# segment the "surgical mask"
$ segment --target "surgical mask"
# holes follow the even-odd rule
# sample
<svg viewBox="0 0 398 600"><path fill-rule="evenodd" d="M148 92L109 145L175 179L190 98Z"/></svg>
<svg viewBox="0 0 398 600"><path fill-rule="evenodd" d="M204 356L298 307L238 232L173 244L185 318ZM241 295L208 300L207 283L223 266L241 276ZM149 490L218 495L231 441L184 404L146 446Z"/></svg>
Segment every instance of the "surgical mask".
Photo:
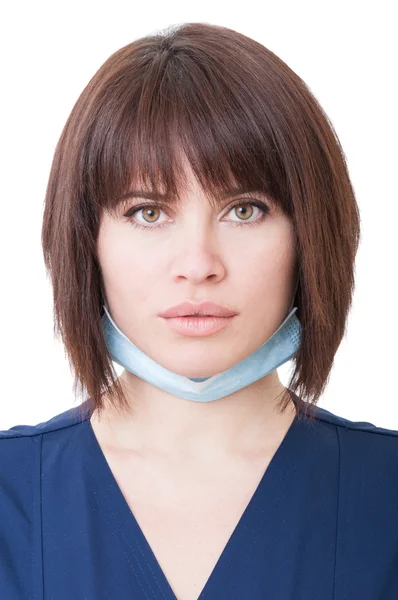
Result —
<svg viewBox="0 0 398 600"><path fill-rule="evenodd" d="M253 353L232 367L221 373L203 378L190 378L170 371L158 363L137 347L119 328L112 318L106 303L103 303L104 313L101 319L105 338L107 346L114 361L125 369L151 384L163 390L181 398L197 402L206 402L213 401L231 394L262 378L294 356L300 346L301 332L301 324L295 313L298 307L292 307L288 314L274 333Z"/></svg>

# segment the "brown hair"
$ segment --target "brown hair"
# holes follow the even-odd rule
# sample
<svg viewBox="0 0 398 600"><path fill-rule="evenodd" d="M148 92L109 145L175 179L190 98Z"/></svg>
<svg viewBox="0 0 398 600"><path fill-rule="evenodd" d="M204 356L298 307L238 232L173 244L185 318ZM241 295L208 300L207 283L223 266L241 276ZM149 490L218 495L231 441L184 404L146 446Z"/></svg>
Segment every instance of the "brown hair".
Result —
<svg viewBox="0 0 398 600"><path fill-rule="evenodd" d="M101 324L103 285L96 244L102 210L113 211L133 181L142 181L155 191L162 188L169 199L178 198L184 187L180 158L185 155L210 201L233 186L264 191L293 222L299 265L299 282L295 302L302 329L301 345L294 358L294 372L278 406L284 411L290 401L289 391L296 396L298 416L317 402L327 383L335 355L344 334L354 287L354 262L360 238L360 217L343 150L331 122L303 80L272 52L256 41L229 28L203 23L184 23L136 40L113 53L93 76L77 100L62 132L55 151L46 192L42 236L45 265L53 285L55 334L60 334L75 376L74 391L80 386L95 409L103 410L105 393L116 409L129 410L129 405L118 380L104 338Z"/></svg>

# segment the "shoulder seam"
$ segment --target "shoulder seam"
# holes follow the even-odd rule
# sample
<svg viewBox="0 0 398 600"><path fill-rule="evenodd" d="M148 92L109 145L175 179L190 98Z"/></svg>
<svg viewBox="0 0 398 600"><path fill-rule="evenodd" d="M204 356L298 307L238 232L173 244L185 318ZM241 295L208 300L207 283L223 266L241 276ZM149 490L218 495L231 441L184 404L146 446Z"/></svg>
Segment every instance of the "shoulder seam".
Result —
<svg viewBox="0 0 398 600"><path fill-rule="evenodd" d="M337 415L335 416L337 420L325 418L326 417L318 415L315 417L319 420L342 429L365 433L384 435L392 437L398 437L398 430L391 430L386 428L380 427L372 423L368 422L361 422L367 425L371 425L374 429L368 429L359 425L359 422L355 422L358 426L356 427L347 423L338 422L339 417Z"/></svg>
<svg viewBox="0 0 398 600"><path fill-rule="evenodd" d="M30 432L25 432L18 434L10 436L3 437L2 438L0 434L0 442L3 440L18 439L30 437L41 436L57 431L75 426L80 425L86 421L86 418L84 420L61 426L62 427L55 427L47 431L40 431L29 433ZM10 430L2 430L6 432ZM32 428L36 427L33 424ZM1 434L1 429L0 433Z"/></svg>

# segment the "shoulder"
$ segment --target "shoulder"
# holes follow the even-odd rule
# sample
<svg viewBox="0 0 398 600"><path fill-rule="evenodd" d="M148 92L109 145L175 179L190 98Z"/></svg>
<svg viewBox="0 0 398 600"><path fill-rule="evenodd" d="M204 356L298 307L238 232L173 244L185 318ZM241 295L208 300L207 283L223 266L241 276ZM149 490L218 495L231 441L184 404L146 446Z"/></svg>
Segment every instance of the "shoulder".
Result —
<svg viewBox="0 0 398 600"><path fill-rule="evenodd" d="M336 536L335 540L336 560L336 593L347 598L361 598L377 585L386 593L389 599L387 587L394 585L392 581L396 582L398 535L398 430L385 428L366 421L354 421L332 413L322 408L317 407L318 420L313 432L318 431L319 448L326 449L320 456L331 456L332 469L326 470L328 485L327 491L335 497L336 515ZM359 577L352 577L355 572Z"/></svg>
<svg viewBox="0 0 398 600"><path fill-rule="evenodd" d="M11 469L16 463L21 466L21 459L25 458L22 462L27 464L31 463L34 457L35 450L39 450L44 436L60 434L66 430L81 423L88 418L88 403L84 402L80 407L73 407L52 417L48 420L33 425L21 424L15 425L8 429L0 430L0 474L2 469L4 470Z"/></svg>
<svg viewBox="0 0 398 600"><path fill-rule="evenodd" d="M8 429L0 430L0 445L3 440L12 439L28 438L62 429L79 423L88 418L90 409L88 401L87 401L78 406L70 408L56 415L45 421L33 425L21 424L15 425Z"/></svg>
<svg viewBox="0 0 398 600"><path fill-rule="evenodd" d="M5 430L0 430L0 486L4 481L4 477L9 477L16 485L18 480L24 482L24 489L27 489L26 482L39 474L39 461L42 450L43 440L51 439L55 442L64 438L77 426L89 417L89 406L86 400L81 406L71 408L54 416L48 420L33 425L19 424Z"/></svg>
<svg viewBox="0 0 398 600"><path fill-rule="evenodd" d="M16 425L6 430L0 430L0 569L0 598L31 598L36 597L32 590L41 590L42 533L41 529L42 509L42 489L41 484L43 465L43 454L52 458L54 447L65 447L68 438L67 431L72 432L85 419L84 410L86 402L80 407L74 407L43 422L33 425Z"/></svg>
<svg viewBox="0 0 398 600"><path fill-rule="evenodd" d="M336 414L321 407L317 406L315 412L317 420L327 428L332 428L336 433L340 444L348 444L350 448L354 449L354 445L360 450L376 445L380 448L392 449L393 453L398 450L398 430L390 428L385 428L367 421L355 421Z"/></svg>
<svg viewBox="0 0 398 600"><path fill-rule="evenodd" d="M88 403L84 403L79 407L74 407L54 416L48 420L34 425L16 425L6 430L0 430L0 512L3 516L12 517L13 512L24 511L26 515L40 506L40 489L43 454L43 448L50 449L67 442L68 434L88 417L85 411Z"/></svg>
<svg viewBox="0 0 398 600"><path fill-rule="evenodd" d="M383 522L387 515L394 516L395 522L398 523L398 430L381 427L373 423L365 421L354 421L335 414L323 408L317 407L316 412L318 427L314 427L314 431L318 430L320 438L331 451L335 457L338 471L339 493L339 500L341 508L344 512L342 519L347 521L347 526L356 524L366 528L370 518L374 524ZM398 524L393 538L398 542Z"/></svg>
<svg viewBox="0 0 398 600"><path fill-rule="evenodd" d="M392 474L398 475L398 430L382 427L367 421L357 421L349 419L317 406L316 411L316 418L324 435L330 435L334 437L342 464L349 468L355 468L361 471L379 470L379 476L383 471L387 474L390 469Z"/></svg>
<svg viewBox="0 0 398 600"><path fill-rule="evenodd" d="M88 418L87 407L87 401L79 407L73 407L43 422L33 425L20 424L5 430L0 430L0 502L4 502L14 496L35 498L36 486L39 485L43 441L50 438L56 442L66 435L65 433Z"/></svg>

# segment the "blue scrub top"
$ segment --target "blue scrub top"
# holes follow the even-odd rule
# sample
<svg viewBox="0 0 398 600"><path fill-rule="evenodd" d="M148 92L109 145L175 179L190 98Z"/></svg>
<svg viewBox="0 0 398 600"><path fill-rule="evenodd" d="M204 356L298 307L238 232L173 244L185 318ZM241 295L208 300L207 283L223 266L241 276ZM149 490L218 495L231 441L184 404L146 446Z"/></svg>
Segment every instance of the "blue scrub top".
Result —
<svg viewBox="0 0 398 600"><path fill-rule="evenodd" d="M316 406L316 421L310 424L307 417L296 417L271 461L197 600L398 600L398 431L379 427L367 422L353 422ZM83 415L75 407L35 426L19 425L0 432L0 599L7 600L177 600L113 475L90 424L90 409ZM89 406L87 400L82 406L83 412Z"/></svg>

